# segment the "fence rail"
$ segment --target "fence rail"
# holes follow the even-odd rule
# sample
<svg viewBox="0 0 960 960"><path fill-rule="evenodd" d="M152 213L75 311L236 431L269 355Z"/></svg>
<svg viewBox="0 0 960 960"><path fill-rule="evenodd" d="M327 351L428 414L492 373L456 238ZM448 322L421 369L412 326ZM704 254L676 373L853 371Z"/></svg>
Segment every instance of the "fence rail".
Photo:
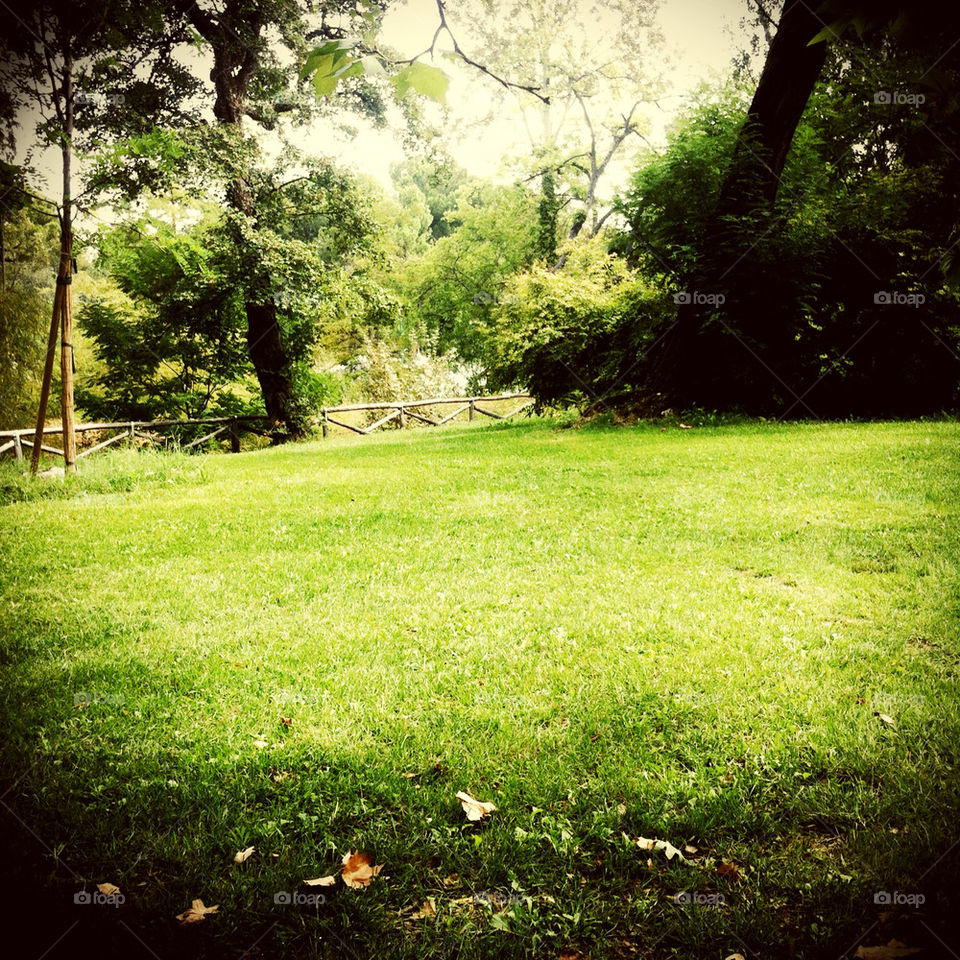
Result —
<svg viewBox="0 0 960 960"><path fill-rule="evenodd" d="M320 425L323 437L327 437L331 424L366 436L395 419L402 429L412 420L431 426L443 426L466 412L470 421L478 414L494 419L507 419L534 405L534 400L526 394L515 393L499 395L354 404L323 408L319 418L313 423ZM226 434L230 437L232 452L239 453L241 428L251 425L269 423L270 418L262 415L235 417L174 419L153 421L98 422L75 425L75 432L79 435L92 432L121 431L78 452L77 460L124 440L132 444L138 439L157 444L157 437L144 431L187 426L210 426L210 431L184 445L182 449L189 450ZM36 432L33 428L0 431L0 456L11 451L17 460L24 460L24 448L33 449ZM370 425L360 426L346 422L331 415L390 410ZM520 405L508 413L499 413L477 405L520 399ZM456 410L438 419L425 415L422 408L442 406L459 404ZM41 451L63 457L63 450L42 444ZM62 434L62 427L44 427L43 436Z"/></svg>

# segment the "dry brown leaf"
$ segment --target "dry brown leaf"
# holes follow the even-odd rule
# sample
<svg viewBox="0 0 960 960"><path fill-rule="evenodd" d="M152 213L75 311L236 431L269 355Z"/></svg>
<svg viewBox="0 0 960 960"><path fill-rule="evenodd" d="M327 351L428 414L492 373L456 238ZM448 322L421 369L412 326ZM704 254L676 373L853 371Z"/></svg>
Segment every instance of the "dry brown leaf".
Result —
<svg viewBox="0 0 960 960"><path fill-rule="evenodd" d="M249 846L249 847L237 852L233 858L235 863L241 864L251 857L255 850L255 846Z"/></svg>
<svg viewBox="0 0 960 960"><path fill-rule="evenodd" d="M304 883L311 886L331 886L335 884L337 876L333 875L326 876L305 880Z"/></svg>
<svg viewBox="0 0 960 960"><path fill-rule="evenodd" d="M718 864L716 868L716 872L721 875L732 877L739 877L739 868L735 863L725 861Z"/></svg>
<svg viewBox="0 0 960 960"><path fill-rule="evenodd" d="M685 862L686 859L678 848L674 846L667 841L656 839L650 839L639 837L637 840L637 845L640 849L647 850L663 850L668 861L678 857L680 862Z"/></svg>
<svg viewBox="0 0 960 960"><path fill-rule="evenodd" d="M455 795L461 802L464 811L469 821L480 821L498 809L493 803L478 801L464 791L460 791Z"/></svg>
<svg viewBox="0 0 960 960"><path fill-rule="evenodd" d="M414 779L418 778L422 774L415 772L404 772L401 777L408 779Z"/></svg>
<svg viewBox="0 0 960 960"><path fill-rule="evenodd" d="M436 916L436 905L433 898L429 898L422 903L421 908L410 915L410 920L419 920Z"/></svg>
<svg viewBox="0 0 960 960"><path fill-rule="evenodd" d="M281 716L280 719L281 724L288 726L292 725L293 719L290 717Z"/></svg>
<svg viewBox="0 0 960 960"><path fill-rule="evenodd" d="M695 846L688 844L684 846L684 852L691 855L695 854L699 851Z"/></svg>
<svg viewBox="0 0 960 960"><path fill-rule="evenodd" d="M894 727L896 726L894 719L888 715L880 713L875 714L881 721L889 726Z"/></svg>
<svg viewBox="0 0 960 960"><path fill-rule="evenodd" d="M120 893L120 888L110 882L97 884L98 891L106 896L114 895Z"/></svg>
<svg viewBox="0 0 960 960"><path fill-rule="evenodd" d="M368 886L372 879L380 873L383 865L373 865L371 857L367 854L359 851L345 854L342 861L344 867L341 875L344 882L350 888L360 888Z"/></svg>
<svg viewBox="0 0 960 960"><path fill-rule="evenodd" d="M735 953L728 956L725 960L745 960L744 956L739 953Z"/></svg>
<svg viewBox="0 0 960 960"><path fill-rule="evenodd" d="M206 907L201 899L195 899L187 910L176 917L183 925L195 924L203 921L206 915L218 912L218 904L211 907Z"/></svg>
<svg viewBox="0 0 960 960"><path fill-rule="evenodd" d="M624 803L620 803L617 807L617 811L619 816L623 816L627 813L627 808Z"/></svg>
<svg viewBox="0 0 960 960"><path fill-rule="evenodd" d="M863 960L894 960L898 958L910 956L919 952L921 948L909 947L896 939L892 939L885 945L869 947L861 946L856 949L854 956Z"/></svg>
<svg viewBox="0 0 960 960"><path fill-rule="evenodd" d="M442 885L447 888L457 886L459 882L459 874L455 872L446 877L441 880Z"/></svg>

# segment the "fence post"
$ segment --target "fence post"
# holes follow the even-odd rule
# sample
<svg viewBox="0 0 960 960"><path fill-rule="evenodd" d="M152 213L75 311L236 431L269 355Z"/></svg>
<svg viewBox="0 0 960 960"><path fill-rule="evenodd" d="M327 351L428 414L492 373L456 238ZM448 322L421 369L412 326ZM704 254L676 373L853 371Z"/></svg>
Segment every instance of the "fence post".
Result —
<svg viewBox="0 0 960 960"><path fill-rule="evenodd" d="M327 411L325 407L321 411L322 415L321 424L322 434L322 438L326 439L328 435L328 428Z"/></svg>
<svg viewBox="0 0 960 960"><path fill-rule="evenodd" d="M230 434L231 452L236 454L240 453L240 434L238 422L235 418L230 425Z"/></svg>
<svg viewBox="0 0 960 960"><path fill-rule="evenodd" d="M20 434L16 434L14 438L14 447L15 457L18 462L22 462L24 458L23 453L21 438Z"/></svg>
<svg viewBox="0 0 960 960"><path fill-rule="evenodd" d="M135 432L134 423L130 422L127 428L129 445L132 447L135 443Z"/></svg>
<svg viewBox="0 0 960 960"><path fill-rule="evenodd" d="M472 398L469 402L469 408L468 417L469 421L474 421L474 401Z"/></svg>
<svg viewBox="0 0 960 960"><path fill-rule="evenodd" d="M402 404L398 406L399 414L399 425L401 429L406 428L406 418L405 409Z"/></svg>

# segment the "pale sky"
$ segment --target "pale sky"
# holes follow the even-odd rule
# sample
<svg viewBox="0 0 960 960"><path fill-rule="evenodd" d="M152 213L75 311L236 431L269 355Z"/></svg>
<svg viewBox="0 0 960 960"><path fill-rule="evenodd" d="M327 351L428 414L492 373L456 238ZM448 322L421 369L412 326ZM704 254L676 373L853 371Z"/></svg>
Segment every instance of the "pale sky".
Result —
<svg viewBox="0 0 960 960"><path fill-rule="evenodd" d="M747 13L746 0L662 0L659 23L666 40L664 49L653 54L657 66L664 69L668 88L658 104L643 105L649 142L662 146L665 128L691 91L705 80L718 80L730 74L732 58L737 51L738 22ZM454 159L472 175L509 180L508 162L523 156L529 149L529 138L513 95L497 96L498 87L473 68L438 55L451 48L447 38L441 37L435 62L450 77L446 116L438 105L426 103L424 109L430 119L443 130L443 143ZM357 128L356 136L347 136L325 121L306 128L287 128L286 137L308 153L331 156L350 169L371 175L390 187L389 167L405 157L401 142L390 130L376 131L367 124L350 120ZM438 23L435 0L408 0L387 13L382 34L383 42L409 57L422 52L429 44ZM58 194L59 154L49 150L45 156L34 158L51 196ZM628 154L620 164L612 164L602 195L622 184L630 167ZM459 44L467 54L475 52L473 39L461 28L456 31ZM589 0L584 0L584 31L590 31ZM266 135L265 146L278 146L276 136ZM448 0L448 8L455 16L458 0ZM30 134L26 123L21 135L25 141ZM209 68L198 65L199 74L206 76ZM634 149L643 144L633 137ZM493 115L490 123L478 122Z"/></svg>

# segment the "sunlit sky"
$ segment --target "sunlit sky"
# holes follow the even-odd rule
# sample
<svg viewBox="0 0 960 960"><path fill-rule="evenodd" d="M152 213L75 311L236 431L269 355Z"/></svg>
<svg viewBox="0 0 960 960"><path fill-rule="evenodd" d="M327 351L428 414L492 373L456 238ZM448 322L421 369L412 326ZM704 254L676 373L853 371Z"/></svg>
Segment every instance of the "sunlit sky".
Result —
<svg viewBox="0 0 960 960"><path fill-rule="evenodd" d="M701 82L728 77L732 59L744 42L738 25L747 12L746 0L662 0L658 21L666 42L663 48L650 52L653 66L663 71L666 87L657 104L644 104L641 109L647 143L663 145L666 127ZM423 107L428 118L441 132L440 143L469 174L507 181L517 166L509 166L530 150L530 140L514 95L506 93L472 67L441 57L442 51L451 49L448 38L441 35L434 62L450 77L446 112L431 102ZM372 176L390 188L390 166L406 156L400 138L390 130L374 130L368 123L349 119L356 132L349 135L327 120L305 127L284 129L288 140L308 153L333 157L347 167ZM407 0L386 14L381 40L407 58L422 52L430 43L438 23L436 0ZM54 150L33 159L50 195L58 194L59 156ZM611 167L600 194L608 194L623 182L630 165L631 151L625 148ZM476 41L464 27L456 29L458 44L469 54L475 51ZM583 29L588 38L602 29L588 14L589 0L584 0ZM267 135L263 142L268 151L280 145L275 135ZM20 147L26 146L32 125L26 117ZM447 6L453 23L459 0L448 0ZM206 78L210 66L198 62L198 74ZM634 151L644 144L634 136L629 144Z"/></svg>
<svg viewBox="0 0 960 960"><path fill-rule="evenodd" d="M663 144L666 126L685 102L689 92L703 82L728 75L740 41L739 22L747 12L746 0L663 0L658 19L665 38L664 49L652 53L657 66L665 67L668 87L657 103L642 106L648 141ZM503 95L499 87L467 65L459 65L439 56L435 61L451 78L447 99L449 118L444 124L444 146L471 175L507 179L506 162L529 150L528 135L513 94ZM353 139L338 135L328 124L291 134L294 143L308 150L320 149L389 185L389 166L403 157L402 148L391 132L363 129ZM414 56L428 46L438 23L435 0L408 0L386 15L383 39L406 57ZM609 188L621 181L627 166L623 162L611 172ZM458 43L469 55L471 44L469 34L456 30ZM440 109L427 105L427 114L440 123ZM448 39L441 35L437 53L451 48ZM493 120L478 128L476 121L492 114ZM456 11L456 0L450 0L447 8ZM585 13L583 30L592 27ZM643 146L635 137L633 147Z"/></svg>

